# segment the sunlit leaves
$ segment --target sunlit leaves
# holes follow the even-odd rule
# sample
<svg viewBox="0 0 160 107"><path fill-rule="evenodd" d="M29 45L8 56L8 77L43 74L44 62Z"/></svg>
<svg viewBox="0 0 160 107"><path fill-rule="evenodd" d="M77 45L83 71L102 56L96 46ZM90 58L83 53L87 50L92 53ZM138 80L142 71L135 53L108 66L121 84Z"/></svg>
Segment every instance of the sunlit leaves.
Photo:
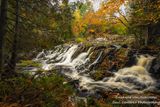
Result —
<svg viewBox="0 0 160 107"><path fill-rule="evenodd" d="M83 15L81 15L80 9L75 11L74 15L75 17L74 24L72 25L72 29L75 35L79 35L83 33L84 32L89 32L89 30L100 31L101 29L101 32L105 31L106 27L107 29L108 24L119 23L116 17L115 18L115 13L119 12L120 10L120 8L125 1L123 0L107 0L109 1L104 1L101 5L99 9L100 10L95 11L91 10L87 12ZM121 20L125 20L123 18L123 16ZM119 18L121 18L120 16Z"/></svg>

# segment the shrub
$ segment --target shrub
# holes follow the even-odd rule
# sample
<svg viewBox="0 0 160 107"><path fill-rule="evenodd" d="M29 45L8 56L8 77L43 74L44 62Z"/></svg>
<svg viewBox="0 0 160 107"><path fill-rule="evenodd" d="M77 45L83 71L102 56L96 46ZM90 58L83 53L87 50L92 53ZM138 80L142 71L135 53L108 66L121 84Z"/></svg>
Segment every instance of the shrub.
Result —
<svg viewBox="0 0 160 107"><path fill-rule="evenodd" d="M47 77L40 77L35 79L31 79L31 78L27 76L25 77L16 77L11 79L3 80L5 81L0 81L0 102L13 103L18 103L22 105L30 105L36 107L54 107L54 106L58 107L63 103L67 101L69 96L72 95L73 92L72 87L67 84L63 84L64 80L63 77L59 76L55 74L53 74Z"/></svg>

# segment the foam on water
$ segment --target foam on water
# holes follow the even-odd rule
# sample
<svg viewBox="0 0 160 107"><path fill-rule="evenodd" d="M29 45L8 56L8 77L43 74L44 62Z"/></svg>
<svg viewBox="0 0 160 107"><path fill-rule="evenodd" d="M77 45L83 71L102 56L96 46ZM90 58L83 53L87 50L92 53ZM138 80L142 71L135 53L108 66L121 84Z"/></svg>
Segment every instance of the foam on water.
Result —
<svg viewBox="0 0 160 107"><path fill-rule="evenodd" d="M61 49L57 48L54 52L50 52L48 55L44 55L42 56L46 58L40 59L41 54L40 56L40 54L37 56L37 61L39 58L41 63L43 64L42 69L46 70L50 70L57 66L70 67L68 68L72 71L70 72L64 71L63 74L74 80L79 80L79 84L82 89L92 90L97 89L102 89L108 91L113 91L115 90L123 92L132 93L141 93L145 91L151 91L155 89L155 82L153 78L150 75L147 70L149 69L153 58L152 56L146 56L142 55L137 58L138 60L137 64L131 67L127 67L119 70L115 73L113 77L107 77L107 80L96 81L90 77L88 73L86 71L87 68L80 71L85 73L81 73L75 68L78 66L84 65L90 58L91 54L92 55L91 48L86 52L79 53L79 55L74 59L72 59L72 57L78 49L78 45L72 45L74 46L70 46L70 48ZM99 60L102 55L102 53L101 51L93 63L88 66L88 67L94 64ZM47 62L46 59L59 60L58 62L52 63L45 63ZM44 52L40 53L42 54L44 54ZM56 55L56 59L55 57Z"/></svg>

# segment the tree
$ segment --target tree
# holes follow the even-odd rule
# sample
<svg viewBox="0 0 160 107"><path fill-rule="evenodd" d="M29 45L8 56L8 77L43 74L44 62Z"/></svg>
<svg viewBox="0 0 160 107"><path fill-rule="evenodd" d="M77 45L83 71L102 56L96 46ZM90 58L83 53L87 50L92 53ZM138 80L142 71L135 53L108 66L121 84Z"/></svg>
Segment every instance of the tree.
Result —
<svg viewBox="0 0 160 107"><path fill-rule="evenodd" d="M72 38L71 23L73 17L72 16L70 4L68 4L68 0L64 0L61 4L58 0L57 1L55 0L51 2L50 0L44 0L40 2L37 2L40 0L33 0L35 1L29 0L30 1L21 0L17 0L19 1L13 0L15 1L9 1L9 4L7 12L8 15L7 20L8 21L7 26L7 34L4 40L5 42L5 51L4 49L5 55L5 65L9 65L5 67L7 71L12 72L10 71L14 72L16 63L19 59L19 53L30 53L33 51L39 51L44 48L47 49L47 48L51 48L58 44L63 43L65 39L66 40Z"/></svg>
<svg viewBox="0 0 160 107"><path fill-rule="evenodd" d="M13 73L11 74L15 73L15 69L17 60L17 53L18 43L19 29L19 0L14 1L16 2L15 11L15 17L16 15L15 20L15 31L14 29L15 33L13 39L12 49L11 56L11 60L10 58L8 69L9 67L9 72Z"/></svg>
<svg viewBox="0 0 160 107"><path fill-rule="evenodd" d="M155 28L154 26L158 24L159 24L160 20L160 1L158 0L144 0L146 1L138 0L129 0L130 10L130 25L132 29L133 30L135 30L132 32L137 32L138 34L139 42L143 45L147 46L149 41L152 40L151 37L151 35L155 32L153 32Z"/></svg>
<svg viewBox="0 0 160 107"><path fill-rule="evenodd" d="M7 4L8 0L1 0L1 7L0 11L1 9L0 16L0 73L2 73L3 69L3 60L4 62L3 56L4 58L3 53L4 39L4 38L6 34L7 19Z"/></svg>
<svg viewBox="0 0 160 107"><path fill-rule="evenodd" d="M72 12L69 2L69 0L62 0L62 3L59 3L59 1L56 5L55 3L56 8L54 7L52 8L52 12L54 12L54 17L56 21L56 29L55 29L57 33L57 37L62 39L62 41L67 40L73 37L71 26L72 20L73 19Z"/></svg>
<svg viewBox="0 0 160 107"><path fill-rule="evenodd" d="M73 16L74 18L72 22L72 31L75 36L82 36L86 33L87 27L88 22L87 22L85 17L88 13L88 11L91 11L91 3L89 2L85 3L79 2L75 3L74 2L75 9L73 13Z"/></svg>
<svg viewBox="0 0 160 107"><path fill-rule="evenodd" d="M104 2L103 2L99 10L95 11L93 9L89 9L84 15L81 15L81 13L80 8L77 9L74 14L75 18L73 26L73 31L78 34L75 35L81 34L79 33L83 32L87 32L85 31L88 30L88 32L93 31L98 34L101 32L105 32L107 29L112 30L113 27L112 28L112 24L114 26L115 24L120 23L124 25L126 27L128 27L126 23L126 17L121 13L120 8L121 5L125 3L124 2L123 0L109 0ZM119 13L119 16L121 17L118 17L114 14ZM107 27L111 26L110 28Z"/></svg>

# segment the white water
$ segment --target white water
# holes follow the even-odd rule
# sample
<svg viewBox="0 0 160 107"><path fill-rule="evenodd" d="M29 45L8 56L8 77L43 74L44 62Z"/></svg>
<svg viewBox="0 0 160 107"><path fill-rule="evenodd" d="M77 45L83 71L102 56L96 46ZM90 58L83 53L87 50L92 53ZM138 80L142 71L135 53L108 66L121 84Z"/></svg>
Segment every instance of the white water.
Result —
<svg viewBox="0 0 160 107"><path fill-rule="evenodd" d="M142 56L142 55L137 58L138 60L137 64L131 67L121 69L116 72L113 77L107 77L107 79L99 81L96 81L92 79L86 71L87 67L80 72L84 72L83 74L79 72L78 71L76 68L77 67L87 64L85 63L90 60L90 56L92 55L91 48L86 52L79 53L79 55L74 59L72 59L72 57L77 50L79 49L78 45L74 45L67 49L57 49L53 52L51 52L47 55L42 55L46 58L39 58L40 54L38 55L36 60L38 60L43 64L42 69L46 70L50 70L57 66L59 66L68 67L71 71L72 72L63 71L64 75L65 75L74 80L79 80L80 83L79 84L81 89L89 89L87 90L102 89L108 91L112 91L116 90L129 93L141 93L145 91L150 91L154 90L155 82L153 78L151 78L151 77L147 70L148 70L151 64L151 62L153 59L153 57L149 56ZM102 54L102 52L100 52L97 58L94 62L89 65L88 66L88 67L96 63L100 58ZM59 60L58 62L52 63L46 63L48 59ZM44 52L40 53L43 54L44 54Z"/></svg>

